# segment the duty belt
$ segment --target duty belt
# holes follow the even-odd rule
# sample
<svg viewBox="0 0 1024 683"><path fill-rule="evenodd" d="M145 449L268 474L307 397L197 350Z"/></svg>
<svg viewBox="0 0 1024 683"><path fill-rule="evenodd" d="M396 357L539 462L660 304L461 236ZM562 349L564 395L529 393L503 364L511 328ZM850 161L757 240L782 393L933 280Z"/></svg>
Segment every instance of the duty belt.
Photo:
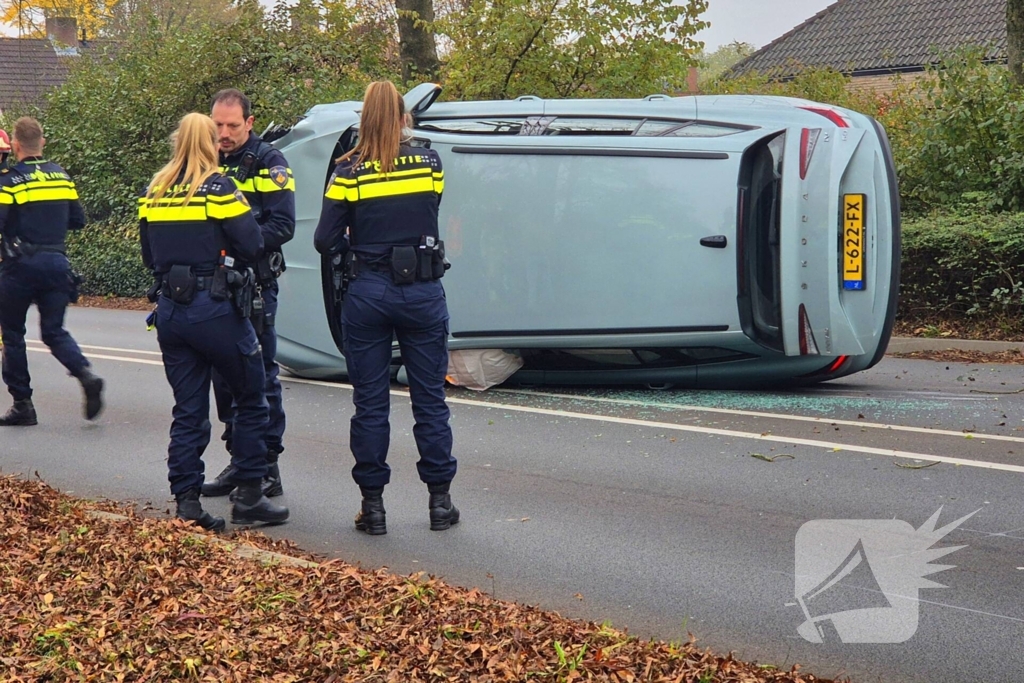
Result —
<svg viewBox="0 0 1024 683"><path fill-rule="evenodd" d="M45 252L66 254L66 248L64 244L36 244L22 241L18 244L18 248L23 255L30 256L35 254Z"/></svg>
<svg viewBox="0 0 1024 683"><path fill-rule="evenodd" d="M210 275L208 276L195 276L195 290L200 291L209 290L212 286L214 277ZM162 277L162 286L166 292L170 290L169 284L166 278L166 273Z"/></svg>

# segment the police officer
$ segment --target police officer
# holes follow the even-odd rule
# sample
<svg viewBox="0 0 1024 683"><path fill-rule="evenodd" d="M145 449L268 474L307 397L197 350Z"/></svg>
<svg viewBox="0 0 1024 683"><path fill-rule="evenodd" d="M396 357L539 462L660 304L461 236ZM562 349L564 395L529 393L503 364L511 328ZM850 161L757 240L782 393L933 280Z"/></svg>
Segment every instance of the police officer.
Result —
<svg viewBox="0 0 1024 683"><path fill-rule="evenodd" d="M443 247L438 238L438 208L443 188L443 172L439 155L430 149L409 147L403 140L404 102L393 84L387 81L371 83L365 93L357 146L341 157L328 186L313 244L321 254L336 254L344 250L346 229L351 246L347 258L351 280L342 307L343 347L356 409L350 425L350 446L356 462L351 474L363 493L361 509L355 520L356 528L371 535L386 534L386 516L382 495L391 475L386 460L389 444L389 386L393 335L397 336L408 375L414 421L414 434L420 457L417 466L420 478L428 487L430 529L443 531L459 521L459 510L452 505L449 488L458 464L452 454L452 438L444 386L448 360L448 315L441 278L444 271Z"/></svg>
<svg viewBox="0 0 1024 683"><path fill-rule="evenodd" d="M239 90L227 89L217 92L212 101L212 114L218 133L221 172L233 178L249 202L264 239L265 249L263 256L252 265L257 275L262 301L262 314L257 310L254 320L261 347L266 379L266 395L269 406L269 418L266 436L268 471L263 484L264 492L269 498L284 493L277 459L284 449L285 418L282 391L276 359L277 341L275 322L278 304L278 278L285 268L281 247L294 236L295 222L294 180L284 155L252 133L253 118L249 99ZM232 426L234 413L231 396L226 383L214 373L214 389L219 417L225 424L224 438L229 451L233 449ZM203 487L203 496L225 496L232 491L230 464L217 478Z"/></svg>
<svg viewBox="0 0 1024 683"><path fill-rule="evenodd" d="M94 420L102 409L103 380L91 372L89 363L72 337L63 327L66 307L70 301L77 300L76 284L66 255L65 240L67 231L81 229L85 224L85 215L72 179L60 166L42 158L45 141L39 121L25 116L15 122L12 146L15 163L0 171L0 249L4 257L0 269L0 329L4 348L2 376L15 404L0 420L0 426L28 426L37 424L37 415L33 404L25 341L27 310L35 302L40 314L41 337L52 353L83 386L85 398L84 412L87 419Z"/></svg>
<svg viewBox="0 0 1024 683"><path fill-rule="evenodd" d="M235 258L256 262L263 250L261 232L242 193L218 169L216 129L210 117L195 113L184 116L175 134L173 157L153 178L139 202L140 232L143 260L161 285L155 323L166 372L175 400L168 457L170 489L177 502L177 516L214 531L224 528L224 520L204 512L199 500L205 470L201 456L210 440L209 403L211 371L216 370L227 383L237 405L232 459L232 485L238 487L231 514L233 524L280 523L288 519L289 509L274 504L262 494L261 483L267 469L264 436L267 417L263 367L256 336L245 309L253 285L236 266Z"/></svg>

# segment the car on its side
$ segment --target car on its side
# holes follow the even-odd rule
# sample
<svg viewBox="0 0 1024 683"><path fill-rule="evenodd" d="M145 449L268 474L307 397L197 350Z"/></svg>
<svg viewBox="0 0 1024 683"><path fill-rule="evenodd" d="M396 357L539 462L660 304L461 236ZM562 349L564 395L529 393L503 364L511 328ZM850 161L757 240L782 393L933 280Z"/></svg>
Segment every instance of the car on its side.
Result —
<svg viewBox="0 0 1024 683"><path fill-rule="evenodd" d="M509 381L534 384L632 384L712 387L819 382L867 369L882 359L892 331L899 283L900 229L896 177L886 133L874 119L836 106L798 99L761 96L654 96L633 100L547 100L528 96L506 101L436 102L440 87L424 83L405 97L414 118L414 144L437 149L445 166L446 186L440 209L440 231L451 267L444 279L450 313L450 349L503 349L521 356L525 365ZM273 143L287 155L296 179L297 237L285 247L288 269L281 281L278 359L293 374L315 378L344 378L337 265L313 250L312 236L335 159L356 144L361 102L317 105Z"/></svg>

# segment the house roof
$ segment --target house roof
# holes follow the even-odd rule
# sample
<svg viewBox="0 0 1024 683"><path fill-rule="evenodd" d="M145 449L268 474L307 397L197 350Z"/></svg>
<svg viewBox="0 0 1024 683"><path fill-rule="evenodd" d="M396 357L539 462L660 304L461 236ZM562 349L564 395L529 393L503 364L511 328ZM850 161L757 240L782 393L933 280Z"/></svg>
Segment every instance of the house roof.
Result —
<svg viewBox="0 0 1024 683"><path fill-rule="evenodd" d="M45 103L45 96L50 90L63 84L68 72L66 61L88 47L84 42L78 48L54 47L50 40L0 37L0 109L24 104L41 105Z"/></svg>
<svg viewBox="0 0 1024 683"><path fill-rule="evenodd" d="M936 55L964 45L979 45L986 48L986 59L1003 60L1006 54L1006 0L839 0L734 66L731 71L738 74L751 71L768 72L781 76L790 75L802 67L831 67L846 73L913 71L938 61Z"/></svg>

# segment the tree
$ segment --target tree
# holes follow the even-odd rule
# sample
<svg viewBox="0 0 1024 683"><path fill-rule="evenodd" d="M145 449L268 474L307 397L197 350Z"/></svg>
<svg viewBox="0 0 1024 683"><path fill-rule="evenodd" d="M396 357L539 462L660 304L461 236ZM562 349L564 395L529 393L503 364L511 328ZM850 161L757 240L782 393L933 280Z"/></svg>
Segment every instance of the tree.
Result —
<svg viewBox="0 0 1024 683"><path fill-rule="evenodd" d="M708 5L706 0L629 0L468 0L464 11L438 20L437 27L452 45L444 66L445 81L450 96L472 98L507 98L529 93L543 97L632 97L684 90L688 68L697 64L694 56L703 45L693 36L708 24L698 18Z"/></svg>
<svg viewBox="0 0 1024 683"><path fill-rule="evenodd" d="M1007 0L1006 18L1007 50L1008 63L1015 82L1019 85L1024 85L1024 0Z"/></svg>
<svg viewBox="0 0 1024 683"><path fill-rule="evenodd" d="M710 53L701 52L697 57L701 67L699 76L701 84L711 81L722 75L733 66L756 51L756 47L749 43L737 41L722 46Z"/></svg>
<svg viewBox="0 0 1024 683"><path fill-rule="evenodd" d="M104 0L0 0L0 23L8 24L18 30L19 34L26 37L45 37L45 17L67 17L76 19L79 35L90 39L96 36L107 15L107 6Z"/></svg>
<svg viewBox="0 0 1024 683"><path fill-rule="evenodd" d="M436 76L439 65L435 40L432 28L435 18L433 0L395 0L397 12L397 22L400 39L400 50L403 80L407 82L414 79L429 80Z"/></svg>
<svg viewBox="0 0 1024 683"><path fill-rule="evenodd" d="M103 34L108 37L119 38L132 31L144 30L154 18L157 26L161 31L170 32L192 26L215 23L226 23L237 19L238 13L232 0L117 0L110 8L102 28Z"/></svg>
<svg viewBox="0 0 1024 683"><path fill-rule="evenodd" d="M271 122L292 123L313 104L360 98L367 81L395 76L394 68L380 57L386 53L382 32L360 30L354 9L341 0L304 0L303 11L310 11L309 21L292 24L292 9L282 4L268 12L255 0L242 0L234 23L191 25L167 31L154 16L146 26L125 35L123 39L74 61L67 81L49 99L46 117L48 152L65 166L75 179L92 220L129 218L133 213L134 196L168 157L168 137L184 113L209 110L210 95L224 87L240 87L251 98L258 130Z"/></svg>

